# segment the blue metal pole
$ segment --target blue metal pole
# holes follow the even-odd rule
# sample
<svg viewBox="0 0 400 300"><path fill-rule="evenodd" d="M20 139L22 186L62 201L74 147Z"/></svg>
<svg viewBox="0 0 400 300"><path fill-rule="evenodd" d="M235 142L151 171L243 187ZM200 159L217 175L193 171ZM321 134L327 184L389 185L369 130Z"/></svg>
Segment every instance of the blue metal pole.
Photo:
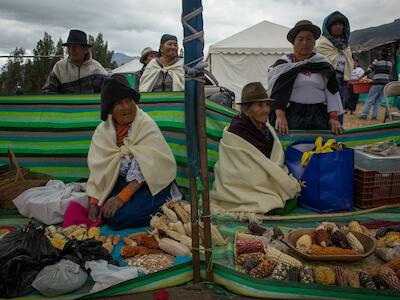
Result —
<svg viewBox="0 0 400 300"><path fill-rule="evenodd" d="M198 119L198 104L200 92L200 85L198 81L193 79L185 81L185 129L188 161L191 208L192 235L193 269L194 283L200 282L199 236L198 215L198 204L196 183L196 179L199 175L199 158ZM182 0L182 21L184 29L184 62L186 66L193 67L197 62L203 58L203 53L204 41L193 37L193 33L197 31L202 33L203 27L202 13L200 13L191 18L190 15L202 8L202 4L201 0Z"/></svg>

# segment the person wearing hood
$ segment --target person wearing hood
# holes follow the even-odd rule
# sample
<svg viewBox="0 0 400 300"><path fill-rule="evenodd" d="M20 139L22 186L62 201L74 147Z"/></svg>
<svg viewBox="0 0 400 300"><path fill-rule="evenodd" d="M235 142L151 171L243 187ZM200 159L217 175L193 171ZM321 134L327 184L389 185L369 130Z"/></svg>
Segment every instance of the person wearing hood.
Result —
<svg viewBox="0 0 400 300"><path fill-rule="evenodd" d="M342 13L335 11L324 19L321 38L316 43L315 51L325 56L333 66L335 68L337 77L339 83L342 106L345 106L346 92L346 82L351 80L353 65L353 60L351 51L349 46L350 28L349 20ZM340 116L339 119L342 125L343 123L343 116Z"/></svg>
<svg viewBox="0 0 400 300"><path fill-rule="evenodd" d="M183 60L178 55L178 44L176 35L164 34L161 38L159 52L159 57L150 61L143 73L140 80L139 89L140 92L160 92L183 91L185 82L185 74L183 64Z"/></svg>
<svg viewBox="0 0 400 300"><path fill-rule="evenodd" d="M293 44L293 53L285 55L278 59L269 70L267 76L269 93L275 101L271 102L271 124L275 126L279 134L288 134L289 130L297 129L302 130L330 130L336 134L340 134L343 129L339 121L339 116L344 113L339 93L339 87L335 70L325 56L314 52L315 41L320 37L321 31L319 27L306 20L301 20L287 33L287 40Z"/></svg>
<svg viewBox="0 0 400 300"><path fill-rule="evenodd" d="M90 49L92 45L88 44L86 32L71 29L66 43L62 44L62 46L66 46L68 50L68 57L57 62L54 66L48 77L46 82L42 88L42 91L46 93L65 93L69 94L78 93L100 93L104 81L107 75L107 72L100 63L92 58L91 55Z"/></svg>
<svg viewBox="0 0 400 300"><path fill-rule="evenodd" d="M143 111L137 105L141 95L130 87L128 82L123 74L115 74L106 80L101 95L101 122L97 127L93 135L88 155L89 177L86 190L89 197L89 204L88 219L93 222L102 218L114 230L149 226L150 217L160 211L161 205L169 199L178 200L183 198L175 182L177 167L173 154L156 123Z"/></svg>

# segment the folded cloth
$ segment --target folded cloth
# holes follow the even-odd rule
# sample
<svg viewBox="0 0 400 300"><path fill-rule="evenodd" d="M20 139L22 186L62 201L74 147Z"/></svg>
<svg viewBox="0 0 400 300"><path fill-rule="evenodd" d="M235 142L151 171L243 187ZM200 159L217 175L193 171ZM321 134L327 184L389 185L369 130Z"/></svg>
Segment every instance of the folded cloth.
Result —
<svg viewBox="0 0 400 300"><path fill-rule="evenodd" d="M71 225L79 225L84 224L88 226L89 227L95 227L99 226L102 222L102 218L101 207L100 210L98 220L94 222L89 219L88 216L88 210L90 210L77 202L71 201L68 206L65 212L64 217L63 227L67 227Z"/></svg>

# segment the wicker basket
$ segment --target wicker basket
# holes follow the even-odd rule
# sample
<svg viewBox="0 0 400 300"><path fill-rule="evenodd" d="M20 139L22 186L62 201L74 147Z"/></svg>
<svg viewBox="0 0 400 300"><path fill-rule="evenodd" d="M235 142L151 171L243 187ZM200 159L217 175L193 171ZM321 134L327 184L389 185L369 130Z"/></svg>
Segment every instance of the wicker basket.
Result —
<svg viewBox="0 0 400 300"><path fill-rule="evenodd" d="M15 210L16 208L12 201L23 192L31 188L45 185L52 177L46 174L36 173L29 172L29 169L24 168L20 168L17 160L11 149L9 149L8 154L10 161L10 170L0 175L0 209L5 210ZM14 165L15 169L11 169Z"/></svg>
<svg viewBox="0 0 400 300"><path fill-rule="evenodd" d="M371 255L375 251L376 245L376 240L364 234L357 232L351 231L364 247L365 251L363 254L355 255L314 255L303 253L296 249L296 243L299 238L305 234L313 235L314 230L302 229L298 229L290 232L287 237L284 241L294 252L304 259L308 260L329 261L357 261L365 258Z"/></svg>

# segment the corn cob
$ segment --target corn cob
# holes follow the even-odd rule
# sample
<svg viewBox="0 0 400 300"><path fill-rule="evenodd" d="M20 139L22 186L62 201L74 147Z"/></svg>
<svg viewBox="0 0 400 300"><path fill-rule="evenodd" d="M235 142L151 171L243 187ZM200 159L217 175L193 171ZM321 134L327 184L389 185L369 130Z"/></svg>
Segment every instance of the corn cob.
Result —
<svg viewBox="0 0 400 300"><path fill-rule="evenodd" d="M284 235L282 231L279 227L274 227L273 230L274 236L273 234L273 239L275 239L282 240L284 237Z"/></svg>
<svg viewBox="0 0 400 300"><path fill-rule="evenodd" d="M150 226L154 229L158 229L164 231L168 230L168 227L164 222L161 216L157 215L153 216L152 216L150 220ZM169 219L168 220L169 222Z"/></svg>
<svg viewBox="0 0 400 300"><path fill-rule="evenodd" d="M382 237L378 239L377 242L377 248L385 248L387 247L386 242L386 237Z"/></svg>
<svg viewBox="0 0 400 300"><path fill-rule="evenodd" d="M376 231L375 238L378 239L383 238L390 230L390 229L386 227L382 227L380 228Z"/></svg>
<svg viewBox="0 0 400 300"><path fill-rule="evenodd" d="M257 267L260 262L260 260L255 259L251 259L247 261L243 264L243 268L245 269L246 273L248 273L253 269L256 267Z"/></svg>
<svg viewBox="0 0 400 300"><path fill-rule="evenodd" d="M305 253L309 253L312 243L312 239L310 235L306 234L302 236L296 241L296 249L300 251L301 252Z"/></svg>
<svg viewBox="0 0 400 300"><path fill-rule="evenodd" d="M161 208L163 213L167 216L170 221L168 222L172 222L174 223L178 221L179 220L176 214L173 210L168 207L167 203L166 203L161 206Z"/></svg>
<svg viewBox="0 0 400 300"><path fill-rule="evenodd" d="M262 241L258 240L238 240L236 244L236 251L237 255L243 254L245 253L262 252L264 251L264 247Z"/></svg>
<svg viewBox="0 0 400 300"><path fill-rule="evenodd" d="M250 260L255 259L259 261L260 261L267 258L266 257L264 253L259 253L256 252L252 253L247 253L239 255L236 258L236 263L239 265L243 265L246 261Z"/></svg>
<svg viewBox="0 0 400 300"><path fill-rule="evenodd" d="M72 225L70 226L69 226L63 229L62 232L66 237L70 238L70 234L79 228L78 227L77 225Z"/></svg>
<svg viewBox="0 0 400 300"><path fill-rule="evenodd" d="M105 242L107 243L103 243L102 247L106 249L110 254L112 253L114 249L114 244L113 246L112 242Z"/></svg>
<svg viewBox="0 0 400 300"><path fill-rule="evenodd" d="M50 225L45 228L44 234L48 239L53 236L53 235L57 233L57 229L54 225Z"/></svg>
<svg viewBox="0 0 400 300"><path fill-rule="evenodd" d="M211 235L213 243L215 243L216 246L224 246L228 243L226 241L221 234L218 229L216 225L212 224L211 225Z"/></svg>
<svg viewBox="0 0 400 300"><path fill-rule="evenodd" d="M327 231L323 229L319 229L315 231L314 230L313 237L317 244L323 247L327 247L327 243L329 240L329 235Z"/></svg>
<svg viewBox="0 0 400 300"><path fill-rule="evenodd" d="M182 200L182 206L189 214L190 216L191 214L191 207L190 203L184 202Z"/></svg>
<svg viewBox="0 0 400 300"><path fill-rule="evenodd" d="M359 255L359 253L353 250L349 249L344 249L337 247L322 247L318 245L312 245L311 248L311 254L314 255Z"/></svg>
<svg viewBox="0 0 400 300"><path fill-rule="evenodd" d="M133 240L127 237L123 238L124 243L128 246L137 246L137 243Z"/></svg>
<svg viewBox="0 0 400 300"><path fill-rule="evenodd" d="M301 274L301 282L306 283L313 283L314 281L314 271L311 267L307 266L303 268L302 267Z"/></svg>
<svg viewBox="0 0 400 300"><path fill-rule="evenodd" d="M358 233L363 233L362 227L361 226L359 222L357 221L351 221L348 225L348 227L347 225L349 231L360 232Z"/></svg>
<svg viewBox="0 0 400 300"><path fill-rule="evenodd" d="M166 253L170 254L174 256L191 256L191 252L189 248L182 244L172 239L168 238L162 238L157 240L158 242L159 248L166 252Z"/></svg>
<svg viewBox="0 0 400 300"><path fill-rule="evenodd" d="M395 259L393 260L392 260L382 266L382 268L387 267L391 269L396 273L400 271L400 259Z"/></svg>
<svg viewBox="0 0 400 300"><path fill-rule="evenodd" d="M372 277L372 279L378 290L379 289L388 289L389 287L384 279L381 275L377 275L377 276Z"/></svg>
<svg viewBox="0 0 400 300"><path fill-rule="evenodd" d="M361 286L358 272L349 271L345 271L345 274L348 279L349 285L350 286L354 288L360 288Z"/></svg>
<svg viewBox="0 0 400 300"><path fill-rule="evenodd" d="M395 235L390 233L388 233L385 238L385 242L388 247L395 247L396 245L400 245L400 232L399 235Z"/></svg>
<svg viewBox="0 0 400 300"><path fill-rule="evenodd" d="M322 229L331 233L333 233L339 230L338 226L335 223L331 222L321 222L317 228L315 229L317 230Z"/></svg>
<svg viewBox="0 0 400 300"><path fill-rule="evenodd" d="M191 225L192 227L191 223L184 223L183 225L186 235L190 237L192 236L192 229Z"/></svg>
<svg viewBox="0 0 400 300"><path fill-rule="evenodd" d="M186 235L186 234L185 230L181 221L179 221L175 223L169 223L168 228L173 231L177 232L182 235Z"/></svg>
<svg viewBox="0 0 400 300"><path fill-rule="evenodd" d="M133 257L137 255L157 254L163 253L164 252L159 249L150 249L146 247L142 246L123 246L121 249L121 256L125 258Z"/></svg>
<svg viewBox="0 0 400 300"><path fill-rule="evenodd" d="M334 246L346 249L349 248L350 248L350 246L348 242L344 233L340 231L335 231L331 236L331 241L333 245Z"/></svg>
<svg viewBox="0 0 400 300"><path fill-rule="evenodd" d="M341 286L348 286L348 280L342 267L338 266L336 266L333 270L335 274L335 277L336 285Z"/></svg>
<svg viewBox="0 0 400 300"><path fill-rule="evenodd" d="M269 276L273 271L275 266L274 263L267 259L262 261L259 264L249 272L249 275L255 278L265 278Z"/></svg>
<svg viewBox="0 0 400 300"><path fill-rule="evenodd" d="M105 243L106 241L106 237L104 236L100 236L95 240L102 241L100 242Z"/></svg>
<svg viewBox="0 0 400 300"><path fill-rule="evenodd" d="M355 237L353 233L349 232L348 232L346 236L346 238L351 248L355 251L359 253L364 253L364 248L360 241Z"/></svg>
<svg viewBox="0 0 400 300"><path fill-rule="evenodd" d="M335 275L331 268L322 266L318 266L315 270L315 282L320 284L327 285L334 285L335 283Z"/></svg>
<svg viewBox="0 0 400 300"><path fill-rule="evenodd" d="M174 231L169 230L165 233L171 238L180 242L188 248L191 249L192 247L192 239L189 237L185 235L182 235Z"/></svg>
<svg viewBox="0 0 400 300"><path fill-rule="evenodd" d="M288 273L288 277L289 281L299 281L300 279L300 275L301 269L298 267L290 267Z"/></svg>
<svg viewBox="0 0 400 300"><path fill-rule="evenodd" d="M249 224L248 227L249 230L252 234L262 236L263 234L266 230L267 229L256 224L252 223L253 224Z"/></svg>
<svg viewBox="0 0 400 300"><path fill-rule="evenodd" d="M90 240L92 238L97 239L100 235L100 228L98 227L91 227L88 231L87 235Z"/></svg>
<svg viewBox="0 0 400 300"><path fill-rule="evenodd" d="M140 238L136 240L136 241L139 246L143 246L152 249L157 249L158 247L158 243L154 237L150 236L144 236Z"/></svg>
<svg viewBox="0 0 400 300"><path fill-rule="evenodd" d="M296 259L272 247L269 246L265 248L266 257L276 264L281 263L285 264L289 266L294 266L301 267L302 263Z"/></svg>
<svg viewBox="0 0 400 300"><path fill-rule="evenodd" d="M390 289L400 290L400 279L397 277L395 272L391 269L387 267L383 267L380 272L380 275Z"/></svg>
<svg viewBox="0 0 400 300"><path fill-rule="evenodd" d="M372 279L367 273L363 272L359 272L359 276L361 285L366 288L372 289L376 289L377 288Z"/></svg>
<svg viewBox="0 0 400 300"><path fill-rule="evenodd" d="M290 268L286 265L281 263L278 263L273 271L273 272L271 277L276 280L283 280L287 277L289 269Z"/></svg>
<svg viewBox="0 0 400 300"><path fill-rule="evenodd" d="M113 237L112 245L113 243L113 245L117 245L120 241L121 239L120 235L117 235Z"/></svg>
<svg viewBox="0 0 400 300"><path fill-rule="evenodd" d="M183 223L186 223L191 221L191 217L190 213L187 212L183 206L184 205L180 202L176 202L172 207L176 214Z"/></svg>
<svg viewBox="0 0 400 300"><path fill-rule="evenodd" d="M67 242L67 240L63 237L61 238L55 235L49 239L50 242L53 247L59 249L59 250L63 250L64 247Z"/></svg>

